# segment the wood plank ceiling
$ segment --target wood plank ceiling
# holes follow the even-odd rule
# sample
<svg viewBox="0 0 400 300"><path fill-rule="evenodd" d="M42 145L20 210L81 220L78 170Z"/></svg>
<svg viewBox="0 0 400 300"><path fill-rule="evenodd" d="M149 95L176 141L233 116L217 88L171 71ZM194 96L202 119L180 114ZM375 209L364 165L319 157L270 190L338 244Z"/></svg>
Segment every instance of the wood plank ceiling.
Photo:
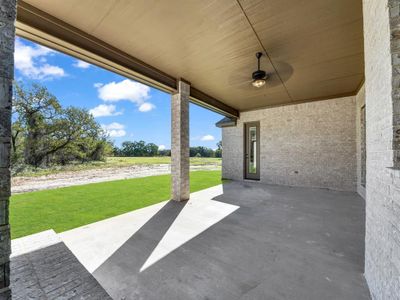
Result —
<svg viewBox="0 0 400 300"><path fill-rule="evenodd" d="M238 110L243 111L269 106L331 98L355 94L363 80L364 73L362 13L362 0L200 0L170 0L166 1L148 0L25 0L31 5L103 41L175 78L186 78L199 90ZM251 74L256 68L255 54L258 50L269 54L262 58L261 67L271 76L266 86L257 90L251 84Z"/></svg>

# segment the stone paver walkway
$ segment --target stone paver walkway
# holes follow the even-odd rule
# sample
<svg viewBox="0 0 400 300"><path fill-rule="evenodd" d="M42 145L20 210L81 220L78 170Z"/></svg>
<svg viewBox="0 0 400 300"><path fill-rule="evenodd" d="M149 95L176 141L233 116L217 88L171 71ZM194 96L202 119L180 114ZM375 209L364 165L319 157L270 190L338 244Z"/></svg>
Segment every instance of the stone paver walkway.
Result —
<svg viewBox="0 0 400 300"><path fill-rule="evenodd" d="M42 233L16 240L12 246L14 252L11 259L11 278L12 300L24 300L33 299L37 300L46 299L44 300L81 299L105 300L112 299L92 275L91 275L53 231L49 230Z"/></svg>

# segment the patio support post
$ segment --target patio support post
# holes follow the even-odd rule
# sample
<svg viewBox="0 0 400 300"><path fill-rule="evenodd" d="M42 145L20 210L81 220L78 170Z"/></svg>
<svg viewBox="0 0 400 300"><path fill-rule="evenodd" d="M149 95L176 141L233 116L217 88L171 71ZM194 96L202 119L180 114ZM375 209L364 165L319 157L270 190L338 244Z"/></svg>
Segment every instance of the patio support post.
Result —
<svg viewBox="0 0 400 300"><path fill-rule="evenodd" d="M9 200L11 187L10 178L10 160L11 138L12 83L14 71L14 51L15 29L16 5L16 0L0 0L0 299L11 299L11 292L9 288L10 280L10 267L9 262L11 249L10 240L9 213Z"/></svg>
<svg viewBox="0 0 400 300"><path fill-rule="evenodd" d="M172 186L172 199L176 201L183 201L188 200L190 196L189 179L189 113L190 84L182 80L179 80L177 85L178 89L177 93L172 96L171 111L172 109L171 123L172 121L171 128L172 132L171 137L172 140L171 145L171 164Z"/></svg>

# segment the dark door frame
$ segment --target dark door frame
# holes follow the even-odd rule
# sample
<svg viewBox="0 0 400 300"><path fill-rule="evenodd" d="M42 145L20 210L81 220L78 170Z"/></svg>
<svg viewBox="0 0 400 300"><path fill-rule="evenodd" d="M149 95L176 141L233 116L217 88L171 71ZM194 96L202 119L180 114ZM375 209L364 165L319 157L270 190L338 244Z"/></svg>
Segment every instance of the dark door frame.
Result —
<svg viewBox="0 0 400 300"><path fill-rule="evenodd" d="M244 123L244 135L243 154L244 170L243 175L244 179L255 180L260 180L260 122L258 121L254 121L252 122L248 122ZM249 159L249 148L250 146L248 142L248 129L251 127L256 127L256 142L257 140L256 147L256 173L249 173L248 171Z"/></svg>

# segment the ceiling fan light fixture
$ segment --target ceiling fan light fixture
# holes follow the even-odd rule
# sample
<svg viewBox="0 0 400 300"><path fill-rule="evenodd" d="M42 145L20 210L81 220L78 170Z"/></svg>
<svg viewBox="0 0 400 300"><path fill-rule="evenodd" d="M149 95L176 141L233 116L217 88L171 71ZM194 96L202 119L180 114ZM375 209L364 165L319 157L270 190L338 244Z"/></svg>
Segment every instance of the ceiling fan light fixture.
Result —
<svg viewBox="0 0 400 300"><path fill-rule="evenodd" d="M261 51L260 53L259 51L256 55L258 62L258 70L254 71L252 74L252 78L253 80L252 85L257 88L259 88L265 85L266 83L267 76L265 71L261 70L260 69L260 59L262 55Z"/></svg>
<svg viewBox="0 0 400 300"><path fill-rule="evenodd" d="M258 80L253 80L252 85L257 88L259 88L265 85L266 81L265 79L256 79Z"/></svg>

